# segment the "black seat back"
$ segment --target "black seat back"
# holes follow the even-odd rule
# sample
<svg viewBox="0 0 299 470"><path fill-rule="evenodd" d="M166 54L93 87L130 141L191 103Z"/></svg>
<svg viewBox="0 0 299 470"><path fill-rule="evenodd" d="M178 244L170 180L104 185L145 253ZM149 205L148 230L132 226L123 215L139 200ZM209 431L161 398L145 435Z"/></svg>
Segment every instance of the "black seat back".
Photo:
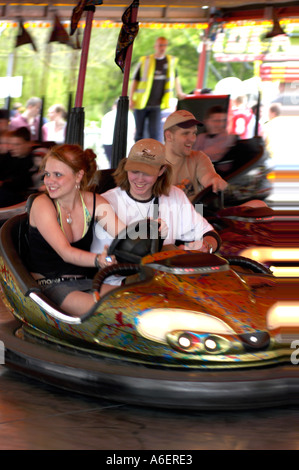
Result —
<svg viewBox="0 0 299 470"><path fill-rule="evenodd" d="M99 194L101 194L115 187L115 182L113 176L112 176L115 170L113 169L106 169L104 170L99 170L97 171L94 179L94 183L92 187L90 189Z"/></svg>
<svg viewBox="0 0 299 470"><path fill-rule="evenodd" d="M225 162L226 161L231 161L232 163L231 167L229 172L224 175L222 175L227 181L231 182L235 180L243 174L246 173L255 166L264 162L267 155L265 151L263 143L260 138L251 138L253 139L242 140L238 140L236 143L226 154L219 162L216 162L215 167L216 171L218 171L217 165Z"/></svg>
<svg viewBox="0 0 299 470"><path fill-rule="evenodd" d="M39 291L40 289L38 285L31 275L26 266L26 260L28 252L28 240L27 236L28 224L28 217L26 213L17 215L7 220L1 228L0 233L0 245L1 255L8 269L15 278L18 285L22 293L25 295L32 291Z"/></svg>

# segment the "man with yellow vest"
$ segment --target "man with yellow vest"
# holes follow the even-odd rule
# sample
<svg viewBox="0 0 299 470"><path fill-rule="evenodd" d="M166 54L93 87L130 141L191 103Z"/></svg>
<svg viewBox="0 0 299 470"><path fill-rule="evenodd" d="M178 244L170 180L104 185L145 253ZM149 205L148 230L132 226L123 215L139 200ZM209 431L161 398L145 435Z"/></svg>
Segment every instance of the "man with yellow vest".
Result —
<svg viewBox="0 0 299 470"><path fill-rule="evenodd" d="M134 75L132 86L130 92L130 108L134 110L136 125L135 141L148 137L157 140L161 140L161 109L167 109L171 107L171 100L176 94L179 99L183 99L186 95L182 91L177 72L177 58L166 54L168 43L167 39L163 37L158 37L155 43L155 53L148 56L141 57ZM148 121L147 134L145 134L145 127L146 121Z"/></svg>

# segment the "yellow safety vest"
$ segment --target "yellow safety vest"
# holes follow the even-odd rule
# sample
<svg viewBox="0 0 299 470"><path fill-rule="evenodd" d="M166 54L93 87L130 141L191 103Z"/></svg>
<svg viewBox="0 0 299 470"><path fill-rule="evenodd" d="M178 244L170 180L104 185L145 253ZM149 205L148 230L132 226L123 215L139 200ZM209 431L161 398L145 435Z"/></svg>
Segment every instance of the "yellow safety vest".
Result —
<svg viewBox="0 0 299 470"><path fill-rule="evenodd" d="M141 65L140 70L140 80L133 96L135 103L135 109L141 109L145 108L149 98L152 87L153 82L156 63L156 60L153 54L152 55L146 56L141 57L140 61ZM178 59L175 57L167 55L166 57L168 64L166 76L166 81L164 90L164 94L162 98L161 105L161 109L166 109L170 107L170 99L174 97L175 85L175 72Z"/></svg>

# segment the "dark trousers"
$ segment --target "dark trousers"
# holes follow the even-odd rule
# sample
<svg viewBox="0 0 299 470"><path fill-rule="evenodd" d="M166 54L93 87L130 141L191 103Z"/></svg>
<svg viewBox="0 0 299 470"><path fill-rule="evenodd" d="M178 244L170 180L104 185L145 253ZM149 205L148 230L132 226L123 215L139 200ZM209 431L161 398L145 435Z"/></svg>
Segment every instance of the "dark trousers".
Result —
<svg viewBox="0 0 299 470"><path fill-rule="evenodd" d="M150 106L140 110L134 110L134 114L136 127L135 141L145 138L151 138L156 140L160 140L161 132L161 110L159 106Z"/></svg>
<svg viewBox="0 0 299 470"><path fill-rule="evenodd" d="M106 156L110 165L111 165L112 153L112 143L111 145L103 144L103 148Z"/></svg>

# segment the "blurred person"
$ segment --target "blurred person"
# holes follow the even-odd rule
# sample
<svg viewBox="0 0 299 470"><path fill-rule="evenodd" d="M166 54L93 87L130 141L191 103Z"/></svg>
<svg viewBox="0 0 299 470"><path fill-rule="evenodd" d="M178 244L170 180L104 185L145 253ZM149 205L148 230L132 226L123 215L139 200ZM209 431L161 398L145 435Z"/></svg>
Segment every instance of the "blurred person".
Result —
<svg viewBox="0 0 299 470"><path fill-rule="evenodd" d="M9 111L6 109L0 109L0 132L5 131L7 131L9 126Z"/></svg>
<svg viewBox="0 0 299 470"><path fill-rule="evenodd" d="M11 155L9 151L9 139L10 131L6 130L7 131L0 131L0 185L1 187L1 183L4 179L11 164Z"/></svg>
<svg viewBox="0 0 299 470"><path fill-rule="evenodd" d="M51 141L57 143L64 143L66 135L66 128L67 124L66 120L67 116L67 112L63 105L59 104L55 104L50 107L48 111L49 121L42 125L42 141Z"/></svg>
<svg viewBox="0 0 299 470"><path fill-rule="evenodd" d="M114 129L117 110L117 106L118 100L116 100L113 105L111 110L103 116L101 123L101 140L104 151L110 166L111 166L112 148L114 133ZM134 143L134 140L136 128L135 121L133 113L130 111L128 112L127 145L127 149L130 149Z"/></svg>
<svg viewBox="0 0 299 470"><path fill-rule="evenodd" d="M11 119L9 127L10 130L15 130L21 127L26 127L30 132L31 140L38 140L39 136L40 110L41 111L42 100L37 97L32 97L26 102L25 109L23 113Z"/></svg>
<svg viewBox="0 0 299 470"><path fill-rule="evenodd" d="M193 149L197 151L202 151L206 153L213 163L222 159L227 152L236 142L237 136L228 134L227 129L227 122L228 116L226 111L221 105L217 105L210 108L205 115L204 123L206 132L199 134L196 139Z"/></svg>
<svg viewBox="0 0 299 470"><path fill-rule="evenodd" d="M32 185L32 177L31 170L33 166L32 146L32 142L30 139L30 131L25 127L20 127L14 131L10 131L5 135L7 148L9 154L5 159L5 165L2 165L0 176L0 207L5 207L16 204L25 200Z"/></svg>
<svg viewBox="0 0 299 470"><path fill-rule="evenodd" d="M258 118L258 121L257 136L263 137L263 124L261 116L262 110L262 106L259 107L259 116L257 116L258 109L258 105L254 104L251 108L253 115L253 117L249 124L248 129L248 138L256 137L255 136L255 131L257 120Z"/></svg>
<svg viewBox="0 0 299 470"><path fill-rule="evenodd" d="M42 166L43 159L51 147L35 146L32 151L32 155L33 165L30 171L32 182L32 190L35 192L41 192L46 190L44 183L44 172Z"/></svg>
<svg viewBox="0 0 299 470"><path fill-rule="evenodd" d="M134 110L136 129L135 142L145 137L145 125L149 137L158 140L162 137L160 131L161 125L161 110L171 108L171 99L176 94L179 99L185 98L186 94L183 93L180 83L177 70L177 65L178 59L172 56L166 54L168 44L168 40L164 37L160 37L156 39L154 47L155 52L148 56L141 57L134 74L133 81L130 92L130 108Z"/></svg>
<svg viewBox="0 0 299 470"><path fill-rule="evenodd" d="M228 130L229 134L237 135L241 139L247 139L252 137L253 122L255 122L255 116L251 108L247 104L247 100L246 96L239 96L232 101L232 106L229 118L229 125Z"/></svg>
<svg viewBox="0 0 299 470"><path fill-rule="evenodd" d="M3 164L4 159L3 161L2 157L6 156L4 155L9 155L9 137L10 131L6 130L0 130L0 152L1 160L0 171L0 175L3 170L5 170L5 164ZM0 178L1 180L1 175Z"/></svg>
<svg viewBox="0 0 299 470"><path fill-rule="evenodd" d="M22 103L18 102L14 103L13 102L12 108L10 112L10 118L13 118L21 114L24 110Z"/></svg>
<svg viewBox="0 0 299 470"><path fill-rule="evenodd" d="M281 105L279 104L272 104L269 108L268 112L268 116L269 120L268 122L281 115Z"/></svg>
<svg viewBox="0 0 299 470"><path fill-rule="evenodd" d="M281 131L283 127L281 120L281 107L280 103L274 103L269 106L268 113L268 121L265 122L263 136L265 143L266 148L269 153L270 157L276 161L276 163L281 163L284 153L286 148L284 139L281 138Z"/></svg>

